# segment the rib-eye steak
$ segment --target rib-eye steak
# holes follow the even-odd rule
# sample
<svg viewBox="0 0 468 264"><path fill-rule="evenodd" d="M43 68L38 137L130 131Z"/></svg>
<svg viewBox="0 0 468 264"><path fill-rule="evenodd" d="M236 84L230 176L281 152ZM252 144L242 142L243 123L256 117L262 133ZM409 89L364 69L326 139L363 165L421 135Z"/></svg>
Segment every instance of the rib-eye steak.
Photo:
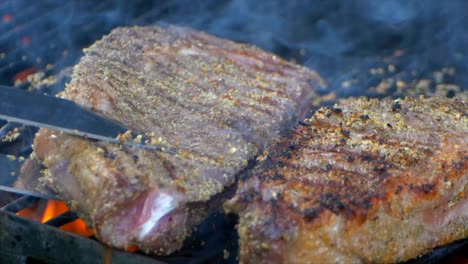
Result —
<svg viewBox="0 0 468 264"><path fill-rule="evenodd" d="M279 138L309 111L310 100L314 95L314 87L322 82L317 74L303 67L283 60L274 55L249 45L235 43L186 28L149 26L121 28L116 29L84 51L84 56L74 68L72 79L61 96L119 122L133 131L143 134L147 140L172 151L151 151L89 140L42 129L37 134L33 146L36 159L45 169L40 181L42 187L51 189L71 206L94 230L96 236L105 243L120 248L136 245L147 253L168 254L180 248L184 239L194 226L213 210L221 208L225 192L232 187L237 175L268 145Z"/></svg>
<svg viewBox="0 0 468 264"><path fill-rule="evenodd" d="M468 107L467 102L441 98L423 99L407 99L393 101L372 99L345 100L342 104L320 109L309 119L299 125L291 135L281 140L258 158L259 164L245 177L240 180L236 196L225 205L227 209L240 213L239 229L240 263L386 263L403 261L415 257L433 248L468 236Z"/></svg>

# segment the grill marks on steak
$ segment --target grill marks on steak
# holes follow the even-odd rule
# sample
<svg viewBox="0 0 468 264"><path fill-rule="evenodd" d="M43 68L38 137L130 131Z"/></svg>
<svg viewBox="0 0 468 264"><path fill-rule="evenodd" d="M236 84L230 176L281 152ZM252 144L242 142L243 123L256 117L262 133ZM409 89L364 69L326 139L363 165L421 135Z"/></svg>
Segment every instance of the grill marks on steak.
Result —
<svg viewBox="0 0 468 264"><path fill-rule="evenodd" d="M280 137L309 111L314 86L321 84L320 78L312 71L279 58L252 46L235 43L185 28L169 27L165 29L154 26L146 27L117 28L85 51L85 55L75 67L71 81L60 96L75 102L122 123L128 128L143 134L153 142L175 150L175 154L137 149L83 139L43 129L35 137L34 150L37 158L45 167L44 175L40 180L43 185L55 190L59 196L69 201L72 206L93 228L97 236L106 243L121 248L136 244L144 251L160 254L168 254L179 248L192 227L199 222L211 211L220 207L224 197L223 192L231 187L238 173L265 147Z"/></svg>
<svg viewBox="0 0 468 264"><path fill-rule="evenodd" d="M383 101L362 99L345 101L341 106L321 108L289 137L283 139L259 158L260 164L245 178L239 184L236 197L227 204L228 208L239 213L240 259L242 263L276 262L281 263L330 263L397 262L415 257L434 247L468 236L468 151L466 147L468 138L468 107L466 102L436 98L432 99L407 99L396 101Z"/></svg>

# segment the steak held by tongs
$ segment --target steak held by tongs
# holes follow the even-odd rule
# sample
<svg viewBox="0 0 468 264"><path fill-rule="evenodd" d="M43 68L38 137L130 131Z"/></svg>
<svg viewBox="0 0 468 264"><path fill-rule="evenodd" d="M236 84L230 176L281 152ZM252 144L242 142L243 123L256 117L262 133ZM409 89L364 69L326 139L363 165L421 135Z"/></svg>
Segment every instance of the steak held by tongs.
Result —
<svg viewBox="0 0 468 264"><path fill-rule="evenodd" d="M310 100L314 95L314 87L322 82L316 73L249 45L235 43L186 28L149 26L117 28L88 48L79 63L74 68L72 79L60 96L101 114L142 135L147 143L162 147L158 150L140 149L67 135L45 129L39 130L34 142L35 161L44 167L39 188L51 189L58 196L66 201L94 230L96 236L105 243L123 249L135 244L147 253L168 254L178 249L193 227L212 211L218 209L238 176L258 154L293 127L310 110ZM140 138L130 139L123 136L122 140L140 140Z"/></svg>

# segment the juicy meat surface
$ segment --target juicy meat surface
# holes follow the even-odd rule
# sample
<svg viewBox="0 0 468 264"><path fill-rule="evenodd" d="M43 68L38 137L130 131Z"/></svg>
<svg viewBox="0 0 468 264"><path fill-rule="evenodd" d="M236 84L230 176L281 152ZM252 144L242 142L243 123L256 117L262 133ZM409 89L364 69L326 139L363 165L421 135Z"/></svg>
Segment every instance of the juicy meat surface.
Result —
<svg viewBox="0 0 468 264"><path fill-rule="evenodd" d="M384 263L404 261L424 253L433 248L468 236L468 107L467 102L441 98L425 99L407 99L397 101L369 99L348 100L340 105L320 109L309 119L299 125L291 135L281 140L258 158L259 163L246 177L242 177L235 197L226 203L226 209L240 214L238 229L241 263Z"/></svg>
<svg viewBox="0 0 468 264"><path fill-rule="evenodd" d="M117 28L84 51L84 56L74 68L72 79L61 96L119 122L133 131L143 134L151 144L161 145L174 151L153 151L94 141L43 129L36 135L33 148L36 158L45 168L40 181L42 188L50 189L63 199L93 228L96 236L105 243L120 248L136 245L147 253L168 254L180 248L185 237L208 213L221 207L227 189L231 189L238 173L268 145L279 138L309 111L310 100L314 95L313 87L320 84L321 80L317 74L303 67L283 60L274 55L249 45L235 43L186 28L149 26Z"/></svg>

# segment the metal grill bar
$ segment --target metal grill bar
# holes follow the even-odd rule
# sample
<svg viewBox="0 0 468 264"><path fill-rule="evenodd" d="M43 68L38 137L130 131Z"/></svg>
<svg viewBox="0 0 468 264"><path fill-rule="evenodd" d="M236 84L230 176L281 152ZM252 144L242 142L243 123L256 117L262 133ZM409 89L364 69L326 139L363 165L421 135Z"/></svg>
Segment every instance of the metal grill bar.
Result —
<svg viewBox="0 0 468 264"><path fill-rule="evenodd" d="M124 264L163 264L165 263L142 255L129 253L112 249L96 241L68 233L54 227L38 223L25 218L19 217L0 209L0 234L2 234L2 239L0 239L0 263L16 263L23 264L30 263L80 263L99 264L103 263Z"/></svg>
<svg viewBox="0 0 468 264"><path fill-rule="evenodd" d="M45 222L44 223L44 224L52 226L58 227L62 226L79 218L76 214L70 211L68 211L66 212L61 214Z"/></svg>
<svg viewBox="0 0 468 264"><path fill-rule="evenodd" d="M26 218L15 215L20 210L31 207L44 199L24 195L0 208L0 233L2 237L0 241L0 263L70 263L85 263L148 264L164 264L166 263L140 254L134 254L112 249L93 239L80 236L60 230L59 227L78 219L78 217L75 213L68 211L53 218L42 224Z"/></svg>
<svg viewBox="0 0 468 264"><path fill-rule="evenodd" d="M24 209L32 205L40 200L40 198L38 198L30 196L24 196L8 204L1 208L0 209L11 213L16 213L23 209Z"/></svg>

